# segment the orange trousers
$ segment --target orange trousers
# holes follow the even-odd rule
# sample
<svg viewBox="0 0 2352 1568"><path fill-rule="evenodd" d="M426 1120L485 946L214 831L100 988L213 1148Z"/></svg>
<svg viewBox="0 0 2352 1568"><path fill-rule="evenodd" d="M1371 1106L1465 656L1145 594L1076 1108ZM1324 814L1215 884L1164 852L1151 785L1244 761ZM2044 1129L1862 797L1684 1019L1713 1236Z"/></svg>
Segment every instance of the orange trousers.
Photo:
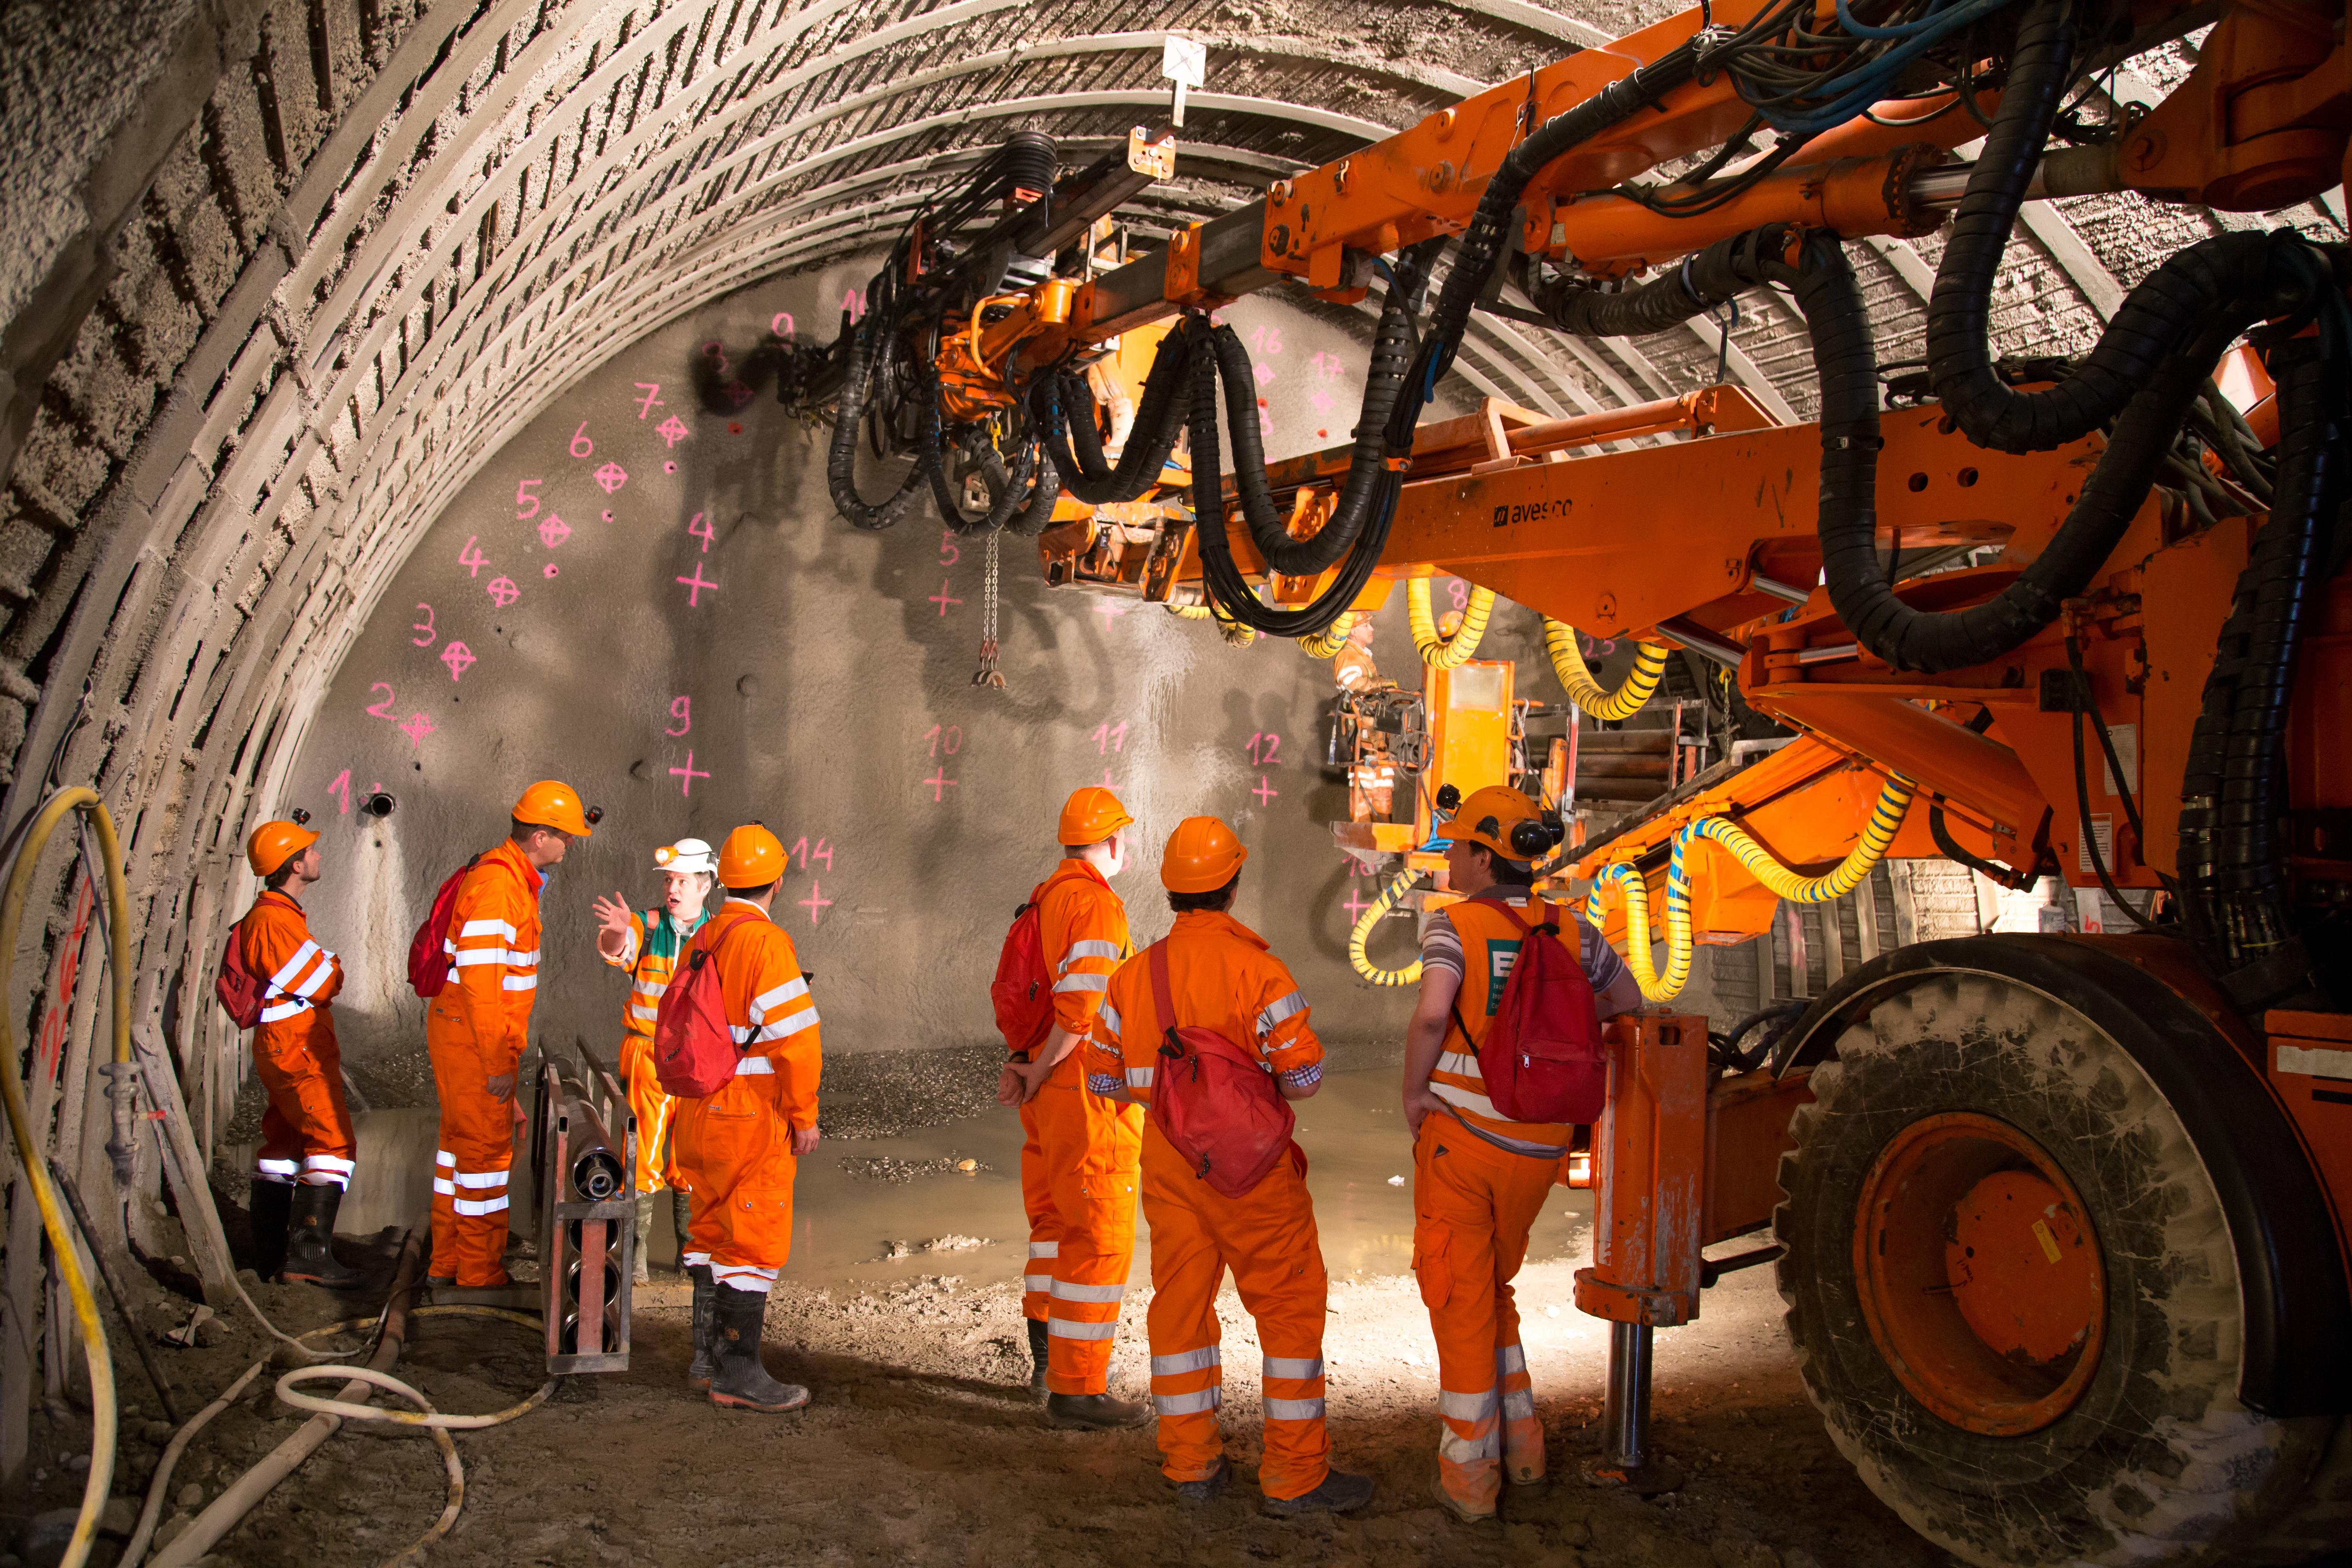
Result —
<svg viewBox="0 0 2352 1568"><path fill-rule="evenodd" d="M1024 1199L1031 1227L1024 1300L1025 1317L1048 1323L1048 1392L1083 1395L1107 1392L1112 1342L1133 1257L1143 1110L1087 1091L1079 1051L1071 1052L1019 1112L1025 1137L1020 1163Z"/></svg>
<svg viewBox="0 0 2352 1568"><path fill-rule="evenodd" d="M341 1074L339 1046L329 1014L315 1009L257 1028L254 1039L255 1069L268 1095L255 1170L259 1179L346 1187L354 1164L355 1139Z"/></svg>
<svg viewBox="0 0 2352 1568"><path fill-rule="evenodd" d="M791 1131L777 1076L740 1073L708 1099L679 1100L672 1134L674 1164L689 1194L689 1233L683 1255L687 1267L709 1264L718 1283L764 1294L789 1258L797 1159L790 1150ZM768 1058L754 1057L745 1062L765 1064Z"/></svg>
<svg viewBox="0 0 2352 1568"><path fill-rule="evenodd" d="M509 1282L503 1263L509 1227L509 1178L513 1157L515 1106L494 1099L488 1090L486 1067L470 1037L443 1024L442 1004L437 1000L428 1006L426 1039L439 1105L439 1135L434 1184L431 1277L454 1279L462 1289L492 1288Z"/></svg>
<svg viewBox="0 0 2352 1568"><path fill-rule="evenodd" d="M1179 1483L1213 1476L1223 1454L1218 1422L1222 1380L1221 1327L1213 1304L1228 1268L1244 1305L1256 1321L1262 1352L1264 1436L1259 1484L1266 1498L1286 1500L1315 1489L1329 1473L1322 1342L1328 1282L1300 1153L1295 1146L1246 1197L1228 1199L1198 1177L1156 1127L1146 1121L1142 1148L1143 1208L1150 1227L1153 1298L1148 1314L1152 1393L1163 1474Z"/></svg>
<svg viewBox="0 0 2352 1568"><path fill-rule="evenodd" d="M1525 1258L1530 1229L1553 1184L1559 1161L1515 1153L1488 1142L1448 1115L1433 1113L1423 1121L1415 1147L1414 1269L1438 1347L1441 1424L1439 1466L1441 1485L1458 1504L1475 1513L1493 1512L1504 1468L1515 1483L1532 1483L1545 1474L1544 1434L1534 1410L1512 1283Z"/></svg>
<svg viewBox="0 0 2352 1568"><path fill-rule="evenodd" d="M681 1188L670 1146L677 1100L662 1090L653 1062L651 1037L630 1032L625 1034L619 1051L618 1072L637 1122L635 1169L631 1172L632 1192L642 1195L667 1188Z"/></svg>

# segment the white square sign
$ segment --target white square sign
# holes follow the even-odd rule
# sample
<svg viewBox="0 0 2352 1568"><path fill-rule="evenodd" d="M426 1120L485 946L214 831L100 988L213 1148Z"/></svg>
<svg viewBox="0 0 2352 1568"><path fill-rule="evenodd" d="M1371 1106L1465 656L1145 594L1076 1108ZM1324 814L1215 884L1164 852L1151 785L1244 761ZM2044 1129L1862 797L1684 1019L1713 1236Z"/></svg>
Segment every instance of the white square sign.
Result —
<svg viewBox="0 0 2352 1568"><path fill-rule="evenodd" d="M1189 88L1199 89L1205 85L1206 43L1171 36L1165 40L1162 71L1165 78Z"/></svg>

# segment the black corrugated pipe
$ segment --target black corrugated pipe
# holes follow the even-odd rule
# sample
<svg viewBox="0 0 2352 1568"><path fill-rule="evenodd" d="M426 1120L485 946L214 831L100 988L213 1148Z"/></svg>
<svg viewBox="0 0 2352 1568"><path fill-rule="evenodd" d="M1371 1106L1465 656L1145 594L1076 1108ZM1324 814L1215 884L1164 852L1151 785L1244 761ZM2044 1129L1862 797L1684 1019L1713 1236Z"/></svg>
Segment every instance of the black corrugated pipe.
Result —
<svg viewBox="0 0 2352 1568"><path fill-rule="evenodd" d="M1775 224L1717 242L1675 268L1633 289L1611 293L1568 281L1565 273L1549 285L1538 284L1530 291L1535 302L1561 330L1579 336L1595 338L1646 335L1664 331L1716 309L1765 281L1765 258L1778 258L1786 247L1787 226Z"/></svg>
<svg viewBox="0 0 2352 1568"><path fill-rule="evenodd" d="M2287 801L2284 742L2302 640L2331 549L2334 521L2346 493L2347 405L2343 346L2326 330L2318 340L2280 341L2268 356L2278 390L2282 438L2273 507L2241 578L2213 670L2207 680L2184 781L2179 865L2191 933L2204 960L2242 1007L2252 1012L2316 989L2292 917L2278 822Z"/></svg>
<svg viewBox="0 0 2352 1568"><path fill-rule="evenodd" d="M1092 416L1093 400L1082 375L1062 371L1039 377L1034 386L1031 405L1045 456L1073 497L1091 506L1133 501L1157 481L1189 414L1189 339L1180 331L1171 331L1162 339L1147 376L1137 414L1116 469L1107 468L1100 437ZM1076 419L1067 416L1072 408L1082 411Z"/></svg>
<svg viewBox="0 0 2352 1568"><path fill-rule="evenodd" d="M856 327L841 390L826 466L829 491L839 514L856 527L875 531L893 526L908 509L926 480L926 461L920 457L894 493L880 503L869 505L858 495L855 479L857 433L872 383L875 362L889 349L887 342L877 342L877 312L870 309Z"/></svg>
<svg viewBox="0 0 2352 1568"><path fill-rule="evenodd" d="M1820 531L1825 580L1834 608L1864 647L1899 670L1939 672L1991 661L2011 651L2054 620L2064 599L2079 595L2107 558L2144 500L2218 353L2251 322L2292 310L2309 293L2309 268L2279 263L2280 247L2304 243L2289 232L2279 238L2253 233L2216 236L2174 256L2140 288L2146 291L2161 276L2195 277L2210 305L2192 333L2156 363L2124 410L2065 523L2022 574L1991 600L1960 611L1916 611L1896 597L1875 544L1875 475L1879 437L1878 391L1869 320L1850 267L1833 238L1811 236L1795 292L1812 333L1816 368L1823 388L1820 425L1823 447Z"/></svg>

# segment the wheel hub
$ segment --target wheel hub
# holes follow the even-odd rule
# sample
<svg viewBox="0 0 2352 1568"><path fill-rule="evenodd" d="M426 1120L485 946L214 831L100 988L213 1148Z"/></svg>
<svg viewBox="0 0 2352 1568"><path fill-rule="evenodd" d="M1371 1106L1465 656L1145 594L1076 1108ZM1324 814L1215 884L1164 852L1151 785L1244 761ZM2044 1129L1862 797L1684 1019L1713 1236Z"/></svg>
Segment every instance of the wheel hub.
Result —
<svg viewBox="0 0 2352 1568"><path fill-rule="evenodd" d="M2043 1149L2017 1128L1979 1113L1955 1112L1924 1118L1890 1139L1864 1182L1855 1226L1855 1272L1864 1320L1882 1356L1906 1391L1938 1416L1969 1431L2014 1436L2051 1425L2073 1406L2096 1369L2105 1331L2105 1285L2097 1240L2074 1186Z"/></svg>

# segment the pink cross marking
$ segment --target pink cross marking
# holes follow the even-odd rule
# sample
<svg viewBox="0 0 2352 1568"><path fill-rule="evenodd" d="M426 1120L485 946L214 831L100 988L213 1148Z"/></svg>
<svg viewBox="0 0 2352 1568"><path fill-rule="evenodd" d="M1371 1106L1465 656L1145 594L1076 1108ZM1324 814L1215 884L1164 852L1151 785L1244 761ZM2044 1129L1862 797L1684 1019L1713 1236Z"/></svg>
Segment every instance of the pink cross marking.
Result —
<svg viewBox="0 0 2352 1568"><path fill-rule="evenodd" d="M673 414L656 428L656 433L663 437L667 447L674 447L677 440L684 438L689 432L688 427Z"/></svg>
<svg viewBox="0 0 2352 1568"><path fill-rule="evenodd" d="M689 607L698 607L698 592L708 589L715 591L718 584L701 579L698 562L691 577L678 576L674 581L689 587Z"/></svg>
<svg viewBox="0 0 2352 1568"><path fill-rule="evenodd" d="M609 461L596 469L592 477L609 494L615 492L625 484L628 477L625 469L615 463Z"/></svg>
<svg viewBox="0 0 2352 1568"><path fill-rule="evenodd" d="M1360 890L1351 889L1349 897L1343 904L1349 915L1351 925L1361 919L1363 911L1372 906L1373 900L1363 899Z"/></svg>
<svg viewBox="0 0 2352 1568"><path fill-rule="evenodd" d="M478 659L462 641L453 640L446 644L439 658L449 668L454 682L460 679L464 669Z"/></svg>
<svg viewBox="0 0 2352 1568"><path fill-rule="evenodd" d="M557 548L569 538L572 531L560 517L551 512L547 518L539 524L538 531L544 545L550 549Z"/></svg>
<svg viewBox="0 0 2352 1568"><path fill-rule="evenodd" d="M418 748L425 736L436 731L436 727L425 714L420 711L412 714L408 721L397 727L411 738L413 751Z"/></svg>
<svg viewBox="0 0 2352 1568"><path fill-rule="evenodd" d="M940 616L944 617L950 605L961 604L961 599L950 596L947 592L950 585L949 580L943 578L941 592L938 595L928 596L929 601L940 605Z"/></svg>
<svg viewBox="0 0 2352 1568"><path fill-rule="evenodd" d="M682 776L682 796L690 795L691 781L695 777L711 777L708 772L696 770L693 765L693 753L689 748L685 766L681 768L674 767L667 770L671 776Z"/></svg>
<svg viewBox="0 0 2352 1568"><path fill-rule="evenodd" d="M810 910L812 924L818 923L821 908L831 906L835 900L824 900L819 895L819 883L813 879L811 898L795 901Z"/></svg>
<svg viewBox="0 0 2352 1568"><path fill-rule="evenodd" d="M1127 611L1127 606L1107 599L1093 606L1095 612L1111 617L1124 615Z"/></svg>
<svg viewBox="0 0 2352 1568"><path fill-rule="evenodd" d="M953 787L958 781L944 777L943 765L929 778L920 782L929 784L934 789L934 804L940 804L943 799L943 791L945 787Z"/></svg>
<svg viewBox="0 0 2352 1568"><path fill-rule="evenodd" d="M1260 784L1252 793L1257 796L1262 805L1280 792L1267 782L1265 775L1262 774Z"/></svg>

